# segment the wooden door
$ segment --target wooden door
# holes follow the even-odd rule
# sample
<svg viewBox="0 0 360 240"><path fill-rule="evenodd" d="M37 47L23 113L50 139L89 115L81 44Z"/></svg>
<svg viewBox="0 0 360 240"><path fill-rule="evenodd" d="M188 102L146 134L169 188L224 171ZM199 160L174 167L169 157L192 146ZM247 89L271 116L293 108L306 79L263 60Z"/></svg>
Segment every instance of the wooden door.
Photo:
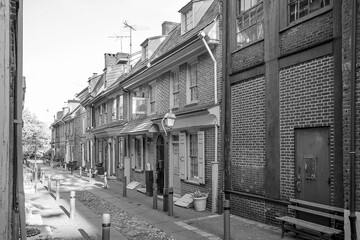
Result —
<svg viewBox="0 0 360 240"><path fill-rule="evenodd" d="M181 195L181 183L180 178L179 159L179 136L177 135L173 135L172 138L172 154L171 159L173 163L173 187L174 193Z"/></svg>

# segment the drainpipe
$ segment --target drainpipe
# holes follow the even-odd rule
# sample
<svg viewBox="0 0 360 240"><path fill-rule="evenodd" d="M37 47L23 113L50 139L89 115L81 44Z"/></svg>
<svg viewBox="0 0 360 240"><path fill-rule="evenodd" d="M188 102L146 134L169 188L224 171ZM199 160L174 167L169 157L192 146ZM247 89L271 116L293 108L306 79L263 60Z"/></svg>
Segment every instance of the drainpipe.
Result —
<svg viewBox="0 0 360 240"><path fill-rule="evenodd" d="M211 50L208 45L208 44L205 39L206 35L203 31L201 31L198 36L199 36L200 40L201 38L214 63L214 86L215 104L219 103L218 102L217 95L217 62Z"/></svg>
<svg viewBox="0 0 360 240"><path fill-rule="evenodd" d="M218 176L219 164L217 156L218 156L218 121L216 116L214 125L215 129L215 151L214 162L212 162L212 212L217 212L218 200ZM206 35L203 31L201 31L198 36L203 42L214 64L214 97L215 105L218 104L217 93L217 62L214 56L205 39Z"/></svg>
<svg viewBox="0 0 360 240"><path fill-rule="evenodd" d="M350 107L351 105L350 114L350 158L350 214L349 219L350 223L351 237L352 240L357 240L356 226L355 203L355 193L356 189L355 176L355 136L356 124L355 120L356 116L356 95L355 97L356 91L356 29L357 7L357 1L352 1L353 4L352 9L353 9L352 14L352 25L351 48L352 55L351 60L351 92Z"/></svg>

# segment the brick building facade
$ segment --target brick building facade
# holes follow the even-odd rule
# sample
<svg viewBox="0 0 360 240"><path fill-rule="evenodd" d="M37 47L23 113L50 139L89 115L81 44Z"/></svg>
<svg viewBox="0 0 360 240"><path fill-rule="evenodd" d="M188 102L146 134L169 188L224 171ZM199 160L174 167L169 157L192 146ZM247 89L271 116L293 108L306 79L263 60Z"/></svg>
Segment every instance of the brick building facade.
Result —
<svg viewBox="0 0 360 240"><path fill-rule="evenodd" d="M226 18L224 32L226 44L225 49L230 57L223 60L232 67L223 70L228 83L224 86L224 96L232 101L223 104L224 117L226 125L224 129L224 144L231 144L231 149L223 145L224 168L227 175L224 180L226 197L231 201L232 213L266 223L277 224L276 216L288 215L287 206L290 197L340 207L349 210L350 182L349 164L350 98L349 88L350 74L350 49L351 23L350 1L310 1L306 4L298 4L302 1L240 1L232 0L227 2L224 12ZM355 171L354 184L359 177ZM251 21L246 17L250 15L255 16ZM359 90L357 85L356 96L358 100ZM357 111L356 124L360 119ZM356 157L355 166L360 158ZM356 195L356 203L360 199ZM346 219L345 227L349 226ZM356 205L357 212L360 207ZM226 118L232 119L227 122Z"/></svg>

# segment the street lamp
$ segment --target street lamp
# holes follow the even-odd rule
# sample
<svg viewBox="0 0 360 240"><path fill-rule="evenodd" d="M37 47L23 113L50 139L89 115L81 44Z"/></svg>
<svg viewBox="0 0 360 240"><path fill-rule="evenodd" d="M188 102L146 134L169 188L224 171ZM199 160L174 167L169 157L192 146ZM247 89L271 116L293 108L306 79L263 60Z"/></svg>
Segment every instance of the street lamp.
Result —
<svg viewBox="0 0 360 240"><path fill-rule="evenodd" d="M166 113L161 122L165 134L164 149L164 180L163 201L163 211L168 211L168 208L169 204L168 200L169 176L169 163L168 138L167 132L165 127L171 128L174 126L176 118L175 114L171 110L167 113ZM165 122L165 126L164 125Z"/></svg>

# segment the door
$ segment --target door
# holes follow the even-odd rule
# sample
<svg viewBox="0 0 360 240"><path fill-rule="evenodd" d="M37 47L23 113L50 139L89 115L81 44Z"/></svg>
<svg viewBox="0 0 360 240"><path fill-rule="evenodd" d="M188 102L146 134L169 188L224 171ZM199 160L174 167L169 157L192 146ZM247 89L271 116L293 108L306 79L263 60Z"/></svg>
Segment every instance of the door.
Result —
<svg viewBox="0 0 360 240"><path fill-rule="evenodd" d="M325 204L329 205L330 201L330 170L329 147L329 128L325 127L320 128L314 128L296 129L295 132L295 195L297 199L299 199L316 203ZM306 218L305 214L303 218Z"/></svg>
<svg viewBox="0 0 360 240"><path fill-rule="evenodd" d="M171 159L173 162L173 187L174 193L181 195L181 186L179 168L179 135L172 135L172 154Z"/></svg>
<svg viewBox="0 0 360 240"><path fill-rule="evenodd" d="M157 180L158 194L163 194L164 182L164 140L163 136L160 135L157 140L156 151L156 168Z"/></svg>

